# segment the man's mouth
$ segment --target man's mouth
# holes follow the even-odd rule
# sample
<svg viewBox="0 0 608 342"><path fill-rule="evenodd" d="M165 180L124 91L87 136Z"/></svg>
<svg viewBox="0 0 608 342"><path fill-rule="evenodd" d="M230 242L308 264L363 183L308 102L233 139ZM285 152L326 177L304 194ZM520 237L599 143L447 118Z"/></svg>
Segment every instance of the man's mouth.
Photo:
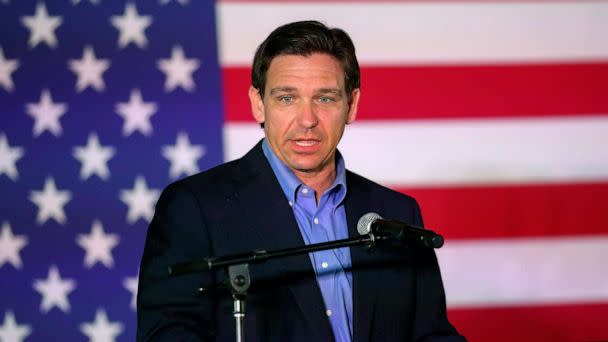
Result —
<svg viewBox="0 0 608 342"><path fill-rule="evenodd" d="M319 142L315 140L297 140L295 141L296 145L304 147L309 147L314 145Z"/></svg>

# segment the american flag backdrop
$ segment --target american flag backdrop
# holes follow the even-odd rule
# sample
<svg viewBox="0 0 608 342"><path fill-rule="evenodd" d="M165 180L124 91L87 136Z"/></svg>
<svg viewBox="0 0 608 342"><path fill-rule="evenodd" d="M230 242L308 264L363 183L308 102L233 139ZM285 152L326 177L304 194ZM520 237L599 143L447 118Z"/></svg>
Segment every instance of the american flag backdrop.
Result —
<svg viewBox="0 0 608 342"><path fill-rule="evenodd" d="M608 1L387 1L285 1L245 1L155 0L146 1L72 0L53 1L0 0L0 340L134 340L136 315L133 306L138 267L148 223L159 191L171 181L243 155L263 134L251 118L246 92L250 82L250 65L255 48L273 28L290 21L313 18L348 31L354 40L362 70L362 95L358 121L348 127L340 147L349 168L383 184L418 198L427 226L446 236L447 243L438 253L447 294L450 320L472 341L570 341L608 340L608 226L604 217L608 210Z"/></svg>
<svg viewBox="0 0 608 342"><path fill-rule="evenodd" d="M0 341L93 341L134 340L136 329L135 299L138 271L147 227L160 191L171 181L222 162L222 127L223 119L220 72L217 49L214 3L210 1L19 1L0 2L0 172L0 225Z"/></svg>

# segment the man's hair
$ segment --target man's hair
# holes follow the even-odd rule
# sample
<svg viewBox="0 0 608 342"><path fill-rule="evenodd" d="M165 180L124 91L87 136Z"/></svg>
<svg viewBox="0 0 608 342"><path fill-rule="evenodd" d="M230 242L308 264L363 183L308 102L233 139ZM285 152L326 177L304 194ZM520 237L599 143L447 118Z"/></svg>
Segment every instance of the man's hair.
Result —
<svg viewBox="0 0 608 342"><path fill-rule="evenodd" d="M276 56L287 55L309 56L314 53L324 53L332 56L339 61L344 71L345 90L350 104L352 91L360 87L360 72L353 43L347 33L337 28L330 28L317 21L300 21L283 25L274 30L259 46L254 57L252 72L252 84L259 92L263 99L267 76L267 72L272 61Z"/></svg>

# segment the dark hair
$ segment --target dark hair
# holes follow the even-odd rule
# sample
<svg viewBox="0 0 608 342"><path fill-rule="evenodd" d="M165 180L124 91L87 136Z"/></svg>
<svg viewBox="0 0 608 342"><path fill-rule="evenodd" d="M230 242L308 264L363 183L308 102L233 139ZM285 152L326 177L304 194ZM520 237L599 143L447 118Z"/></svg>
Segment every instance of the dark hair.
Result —
<svg viewBox="0 0 608 342"><path fill-rule="evenodd" d="M263 99L267 76L267 72L272 61L278 55L293 55L308 56L314 53L326 53L336 58L341 64L345 74L345 89L350 103L352 91L360 87L360 72L352 41L346 32L337 28L330 28L317 21L300 21L283 25L274 30L258 47L253 60L252 77L252 84L259 92Z"/></svg>

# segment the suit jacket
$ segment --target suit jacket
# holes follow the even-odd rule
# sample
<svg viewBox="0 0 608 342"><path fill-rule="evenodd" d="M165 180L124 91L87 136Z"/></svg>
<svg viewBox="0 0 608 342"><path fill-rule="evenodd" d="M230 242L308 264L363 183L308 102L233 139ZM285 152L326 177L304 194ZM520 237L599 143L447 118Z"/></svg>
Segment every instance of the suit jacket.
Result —
<svg viewBox="0 0 608 342"><path fill-rule="evenodd" d="M168 277L168 267L172 264L260 249L271 250L305 245L292 211L258 142L244 157L169 185L159 198L154 217L149 227L140 272L138 298L138 340L198 341L202 340L233 341L235 327L231 294L220 286L226 278L223 271ZM353 341L463 340L447 320L444 291L434 251L414 245L381 244L372 253L361 246L351 247L353 285ZM247 296L245 335L246 341L333 341L333 335L309 255L299 255L250 266L252 284ZM345 207L350 238L358 235L356 225L359 218L367 212L375 212L384 217L422 225L419 207L414 199L381 186L347 170L347 192Z"/></svg>

